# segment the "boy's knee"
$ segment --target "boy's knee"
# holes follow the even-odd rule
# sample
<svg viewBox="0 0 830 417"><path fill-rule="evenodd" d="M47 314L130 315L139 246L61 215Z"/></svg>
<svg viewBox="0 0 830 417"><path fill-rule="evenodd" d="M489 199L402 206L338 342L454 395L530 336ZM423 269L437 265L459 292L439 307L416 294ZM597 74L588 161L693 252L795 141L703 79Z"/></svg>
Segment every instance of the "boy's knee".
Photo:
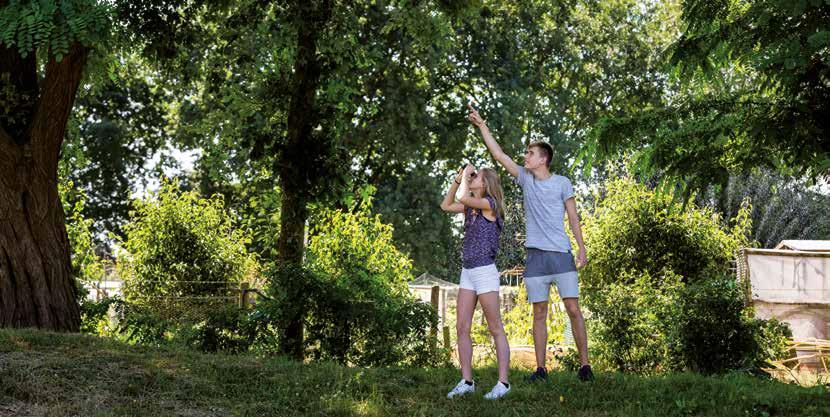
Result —
<svg viewBox="0 0 830 417"><path fill-rule="evenodd" d="M570 318L578 318L582 316L581 310L578 303L574 302L567 302L569 303L565 303L565 309Z"/></svg>

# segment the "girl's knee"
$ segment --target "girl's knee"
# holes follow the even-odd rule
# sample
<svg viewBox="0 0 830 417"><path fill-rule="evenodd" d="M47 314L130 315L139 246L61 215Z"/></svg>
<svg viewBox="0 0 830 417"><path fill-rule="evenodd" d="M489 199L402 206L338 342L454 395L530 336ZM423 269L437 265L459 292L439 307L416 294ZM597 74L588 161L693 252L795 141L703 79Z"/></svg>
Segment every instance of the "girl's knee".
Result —
<svg viewBox="0 0 830 417"><path fill-rule="evenodd" d="M490 333L493 337L501 336L501 335L505 334L504 328L502 322L497 322L499 323L492 324L488 324L488 329Z"/></svg>

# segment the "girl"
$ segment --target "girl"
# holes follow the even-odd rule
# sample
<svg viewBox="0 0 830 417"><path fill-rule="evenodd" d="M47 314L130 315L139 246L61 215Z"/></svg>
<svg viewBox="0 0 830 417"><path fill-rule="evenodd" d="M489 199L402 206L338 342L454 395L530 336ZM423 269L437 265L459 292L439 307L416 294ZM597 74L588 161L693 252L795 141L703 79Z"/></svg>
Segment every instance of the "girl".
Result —
<svg viewBox="0 0 830 417"><path fill-rule="evenodd" d="M503 227L503 194L498 175L492 168L484 168L476 172L469 163L458 174L447 192L441 205L442 210L455 213L464 213L464 236L462 254L463 268L461 274L457 304L457 333L459 358L463 379L447 394L448 399L476 391L472 375L472 342L470 334L472 319L477 301L481 303L489 330L495 342L499 372L499 381L484 398L499 399L511 390L508 380L509 358L509 346L500 316L499 289L499 275L495 262L500 233ZM461 198L457 203L454 196L460 186Z"/></svg>

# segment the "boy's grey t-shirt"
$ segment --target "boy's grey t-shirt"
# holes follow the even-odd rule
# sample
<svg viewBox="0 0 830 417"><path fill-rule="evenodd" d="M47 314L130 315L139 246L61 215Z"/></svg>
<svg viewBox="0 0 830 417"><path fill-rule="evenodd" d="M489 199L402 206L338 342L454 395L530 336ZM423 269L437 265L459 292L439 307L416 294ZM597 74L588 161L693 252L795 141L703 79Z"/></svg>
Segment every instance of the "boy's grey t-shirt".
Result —
<svg viewBox="0 0 830 417"><path fill-rule="evenodd" d="M568 178L558 175L554 175L544 180L537 180L532 173L519 165L519 175L514 181L522 188L526 221L526 247L557 252L567 252L571 250L571 242L564 229L565 201L574 196L573 186Z"/></svg>

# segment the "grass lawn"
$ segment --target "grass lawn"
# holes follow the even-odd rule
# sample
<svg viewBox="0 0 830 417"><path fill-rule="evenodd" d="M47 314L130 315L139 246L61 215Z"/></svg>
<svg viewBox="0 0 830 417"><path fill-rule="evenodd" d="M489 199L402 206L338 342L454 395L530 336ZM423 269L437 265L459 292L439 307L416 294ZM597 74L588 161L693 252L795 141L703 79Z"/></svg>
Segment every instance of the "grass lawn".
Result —
<svg viewBox="0 0 830 417"><path fill-rule="evenodd" d="M202 354L180 350L130 346L106 339L82 335L67 335L28 330L0 330L0 416L292 416L296 415L373 416L391 415L412 416L691 416L830 416L830 390L822 386L806 388L739 374L715 377L684 374L656 377L642 377L599 372L595 383L580 383L572 373L552 373L548 383L529 385L521 381L525 372L514 371L512 381L514 389L505 399L491 403L481 396L497 380L494 367L476 370L480 392L464 399L446 400L445 393L459 380L458 370L395 368L374 369L348 368L329 363L301 364L282 359Z"/></svg>

